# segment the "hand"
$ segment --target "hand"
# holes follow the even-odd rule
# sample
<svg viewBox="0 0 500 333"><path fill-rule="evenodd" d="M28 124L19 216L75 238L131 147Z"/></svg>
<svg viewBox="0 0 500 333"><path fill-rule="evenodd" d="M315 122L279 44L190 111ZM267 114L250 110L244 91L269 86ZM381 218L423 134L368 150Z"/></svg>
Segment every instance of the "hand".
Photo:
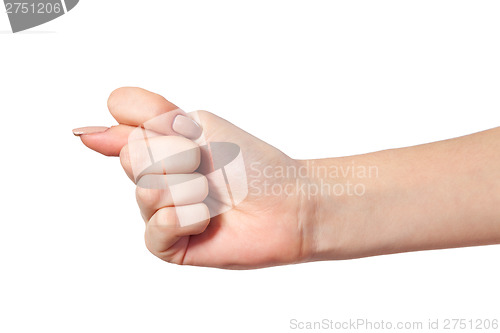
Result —
<svg viewBox="0 0 500 333"><path fill-rule="evenodd" d="M200 149L200 161L194 156L181 171L198 180L191 183L189 198L179 211L169 197L169 186L157 189L140 186L146 179L157 183L179 175L167 175L151 174L141 175L136 191L138 203L146 223L145 239L147 247L153 254L166 261L178 264L244 269L302 262L311 257L313 250L312 238L314 201L294 189L302 182L308 182L306 178L284 177L266 177L263 171L267 167L275 170L281 167L299 169L303 162L291 159L280 151L247 133L225 120L205 111L199 111L189 114L190 119L195 119L202 130L200 138L191 139L172 135L166 136L154 133L148 145L154 150L173 149L197 151L203 143L226 142L235 144L241 148L249 190L246 199L230 210L209 219L206 202L216 196L215 184L205 181L208 168L212 163L210 156ZM138 181L134 174L134 166L149 164L137 150L130 148L138 142L129 139L140 125L154 123L156 119L175 121L169 113L178 114L178 108L160 96L138 88L121 88L112 93L108 102L109 111L120 124L104 131L100 128L80 129L75 133L95 132L91 134L81 134L81 139L87 147L109 156L119 155L123 168L132 180ZM182 226L179 222L180 215L201 217L196 223ZM268 191L273 187L288 190L275 195ZM211 193L205 199L207 182Z"/></svg>

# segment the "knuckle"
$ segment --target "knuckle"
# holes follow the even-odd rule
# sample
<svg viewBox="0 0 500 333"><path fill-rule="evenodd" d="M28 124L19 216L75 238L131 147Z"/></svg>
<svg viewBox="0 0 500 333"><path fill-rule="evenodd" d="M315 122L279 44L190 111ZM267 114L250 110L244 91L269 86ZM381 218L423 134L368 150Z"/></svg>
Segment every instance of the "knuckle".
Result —
<svg viewBox="0 0 500 333"><path fill-rule="evenodd" d="M125 163L130 164L130 154L129 147L130 146L126 145L120 150L119 158L120 156L120 161L122 165Z"/></svg>
<svg viewBox="0 0 500 333"><path fill-rule="evenodd" d="M160 257L160 253L156 250L156 247L150 236L149 237L147 230L144 235L144 239L147 250L152 254L158 257Z"/></svg>
<svg viewBox="0 0 500 333"><path fill-rule="evenodd" d="M138 186L136 188L136 198L139 203L144 206L149 207L156 207L161 203L162 197L162 191L157 189L153 189L145 188Z"/></svg>
<svg viewBox="0 0 500 333"><path fill-rule="evenodd" d="M201 191L201 195L203 199L201 200L205 200L207 197L209 193L209 185L207 177L203 175L200 176L202 184Z"/></svg>
<svg viewBox="0 0 500 333"><path fill-rule="evenodd" d="M119 156L120 159L120 163L125 172L130 175L132 168L132 166L130 156L130 150L128 145L125 145L120 151Z"/></svg>
<svg viewBox="0 0 500 333"><path fill-rule="evenodd" d="M197 110L199 111L195 111L199 114L197 115L204 117L211 116L212 114L211 112L204 110Z"/></svg>

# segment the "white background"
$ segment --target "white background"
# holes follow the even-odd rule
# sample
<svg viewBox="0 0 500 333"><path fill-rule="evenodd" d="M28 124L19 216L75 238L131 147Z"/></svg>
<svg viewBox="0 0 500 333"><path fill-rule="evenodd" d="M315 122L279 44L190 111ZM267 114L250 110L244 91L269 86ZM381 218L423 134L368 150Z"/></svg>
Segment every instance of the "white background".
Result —
<svg viewBox="0 0 500 333"><path fill-rule="evenodd" d="M423 320L430 318L499 318L500 246L492 246L401 254L339 262L323 262L250 271L234 271L169 265L148 253L143 242L143 224L135 204L134 188L121 169L117 159L103 157L85 148L71 133L73 127L114 124L106 108L107 95L117 87L134 84L162 94L188 112L198 109L211 110L296 158L315 158L348 155L445 139L500 125L500 1L176 1L84 0L67 15L24 33L11 34L6 14L0 13L1 206L0 215L0 332L289 332L292 317L302 321L364 319L376 321Z"/></svg>

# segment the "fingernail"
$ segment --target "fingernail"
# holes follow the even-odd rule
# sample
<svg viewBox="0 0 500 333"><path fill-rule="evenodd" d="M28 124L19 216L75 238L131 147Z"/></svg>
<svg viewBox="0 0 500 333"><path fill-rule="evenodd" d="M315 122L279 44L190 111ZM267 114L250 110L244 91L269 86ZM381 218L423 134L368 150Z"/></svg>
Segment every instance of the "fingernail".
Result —
<svg viewBox="0 0 500 333"><path fill-rule="evenodd" d="M173 130L179 134L185 136L185 137L193 140L198 138L202 135L202 130L200 126L196 122L190 118L182 115L178 115L174 120L172 127Z"/></svg>
<svg viewBox="0 0 500 333"><path fill-rule="evenodd" d="M100 126L93 126L89 127L84 127L73 129L73 133L75 136L79 136L83 135L92 134L101 133L109 129L108 127Z"/></svg>

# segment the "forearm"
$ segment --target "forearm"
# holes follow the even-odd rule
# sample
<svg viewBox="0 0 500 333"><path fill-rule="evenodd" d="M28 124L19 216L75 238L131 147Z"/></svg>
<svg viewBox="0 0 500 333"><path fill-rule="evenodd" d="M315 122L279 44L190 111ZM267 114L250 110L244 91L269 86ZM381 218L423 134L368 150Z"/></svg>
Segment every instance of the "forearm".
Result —
<svg viewBox="0 0 500 333"><path fill-rule="evenodd" d="M313 260L330 259L341 259L410 251L500 243L500 127L490 130L454 139L407 148L389 150L363 155L314 161L308 163L308 169L331 170L327 177L323 174L311 177L311 182L322 182L323 190L315 199L317 210L313 219ZM343 194L339 185L334 192L335 184L343 184ZM328 188L325 184L330 184L331 190L327 194Z"/></svg>

